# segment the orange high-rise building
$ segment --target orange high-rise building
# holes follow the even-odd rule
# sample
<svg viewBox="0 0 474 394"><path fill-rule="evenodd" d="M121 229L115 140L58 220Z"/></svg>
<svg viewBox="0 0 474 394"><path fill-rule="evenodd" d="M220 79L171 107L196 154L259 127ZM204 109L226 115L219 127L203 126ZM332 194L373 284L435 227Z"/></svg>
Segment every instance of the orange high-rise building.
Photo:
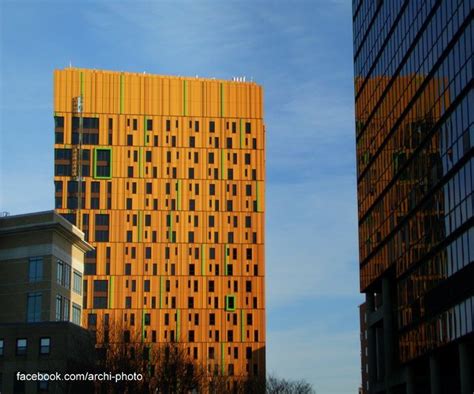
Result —
<svg viewBox="0 0 474 394"><path fill-rule="evenodd" d="M118 323L151 344L175 341L185 343L190 355L209 368L227 374L265 376L264 214L265 146L265 128L263 118L263 89L253 82L230 81L69 68L54 72L55 160L55 204L58 211L83 230L95 250L86 255L84 289L84 325L90 328L107 330L111 322Z"/></svg>

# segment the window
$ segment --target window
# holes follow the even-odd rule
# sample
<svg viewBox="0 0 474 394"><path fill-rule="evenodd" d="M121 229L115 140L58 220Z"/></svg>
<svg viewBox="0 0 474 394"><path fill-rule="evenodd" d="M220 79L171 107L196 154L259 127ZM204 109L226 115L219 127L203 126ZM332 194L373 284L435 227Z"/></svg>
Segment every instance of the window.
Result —
<svg viewBox="0 0 474 394"><path fill-rule="evenodd" d="M99 242L108 242L109 240L109 215L107 214L96 214L95 217L95 240Z"/></svg>
<svg viewBox="0 0 474 394"><path fill-rule="evenodd" d="M93 308L96 309L103 309L107 308L108 296L108 281L106 280L94 280L93 289L94 293L93 302Z"/></svg>
<svg viewBox="0 0 474 394"><path fill-rule="evenodd" d="M4 354L4 339L0 339L0 356L3 356Z"/></svg>
<svg viewBox="0 0 474 394"><path fill-rule="evenodd" d="M57 260L57 283L61 285L63 284L63 263L61 260Z"/></svg>
<svg viewBox="0 0 474 394"><path fill-rule="evenodd" d="M44 355L50 354L50 345L51 339L48 337L43 337L45 338L40 338L39 349L39 354Z"/></svg>
<svg viewBox="0 0 474 394"><path fill-rule="evenodd" d="M94 172L93 176L97 179L110 179L112 175L112 148L95 148L94 151Z"/></svg>
<svg viewBox="0 0 474 394"><path fill-rule="evenodd" d="M209 316L209 325L211 325L211 326L215 325L215 313L210 313Z"/></svg>
<svg viewBox="0 0 474 394"><path fill-rule="evenodd" d="M16 355L26 355L27 351L27 339L25 338L21 338L16 340Z"/></svg>
<svg viewBox="0 0 474 394"><path fill-rule="evenodd" d="M147 119L146 130L149 131L153 130L153 120L151 119Z"/></svg>
<svg viewBox="0 0 474 394"><path fill-rule="evenodd" d="M97 324L97 314L93 313L89 313L88 316L88 327L95 327Z"/></svg>
<svg viewBox="0 0 474 394"><path fill-rule="evenodd" d="M41 321L41 311L42 297L42 293L38 292L34 292L36 293L29 293L27 296L27 322L37 322Z"/></svg>
<svg viewBox="0 0 474 394"><path fill-rule="evenodd" d="M209 124L209 132L214 133L215 131L215 121L210 121Z"/></svg>
<svg viewBox="0 0 474 394"><path fill-rule="evenodd" d="M144 318L144 324L145 326L149 326L151 323L151 317L150 313L145 313Z"/></svg>
<svg viewBox="0 0 474 394"><path fill-rule="evenodd" d="M249 183L247 186L246 184L246 196L252 196L252 187Z"/></svg>
<svg viewBox="0 0 474 394"><path fill-rule="evenodd" d="M38 380L37 383L37 391L40 392L49 392L49 380L46 380L45 375L42 375L45 377L41 380ZM43 371L39 371L45 374L48 372ZM23 392L22 390L21 392Z"/></svg>
<svg viewBox="0 0 474 394"><path fill-rule="evenodd" d="M250 122L246 122L245 125L245 131L247 134L251 133L251 124Z"/></svg>
<svg viewBox="0 0 474 394"><path fill-rule="evenodd" d="M228 311L235 311L236 306L235 303L235 295L229 295L225 296L225 310Z"/></svg>
<svg viewBox="0 0 474 394"><path fill-rule="evenodd" d="M252 290L252 282L249 280L247 280L246 283L246 292L251 292Z"/></svg>
<svg viewBox="0 0 474 394"><path fill-rule="evenodd" d="M41 281L43 277L43 258L41 257L30 257L29 262L29 280L30 282L34 282Z"/></svg>
<svg viewBox="0 0 474 394"><path fill-rule="evenodd" d="M247 325L249 325L249 326L253 324L253 316L250 312L248 315L247 313Z"/></svg>
<svg viewBox="0 0 474 394"><path fill-rule="evenodd" d="M150 292L150 280L145 280L144 283L144 292Z"/></svg>
<svg viewBox="0 0 474 394"><path fill-rule="evenodd" d="M247 228L251 228L251 216L246 216L245 219L245 227Z"/></svg>
<svg viewBox="0 0 474 394"><path fill-rule="evenodd" d="M132 307L132 300L130 296L127 296L125 299L125 306L128 310L129 309Z"/></svg>
<svg viewBox="0 0 474 394"><path fill-rule="evenodd" d="M72 310L72 322L78 325L81 325L81 308L79 304L73 303Z"/></svg>
<svg viewBox="0 0 474 394"><path fill-rule="evenodd" d="M208 352L208 358L210 359L214 359L215 357L215 351L214 347L209 347Z"/></svg>
<svg viewBox="0 0 474 394"><path fill-rule="evenodd" d="M251 163L251 157L250 153L246 153L245 156L245 163L246 165L250 165Z"/></svg>
<svg viewBox="0 0 474 394"><path fill-rule="evenodd" d="M65 263L58 259L57 264L57 283L69 289L70 288L71 274L71 267L70 265Z"/></svg>
<svg viewBox="0 0 474 394"><path fill-rule="evenodd" d="M252 258L252 250L251 248L247 248L246 251L246 258L249 260L253 259Z"/></svg>
<svg viewBox="0 0 474 394"><path fill-rule="evenodd" d="M73 272L73 291L78 294L81 295L82 293L82 274L75 270Z"/></svg>

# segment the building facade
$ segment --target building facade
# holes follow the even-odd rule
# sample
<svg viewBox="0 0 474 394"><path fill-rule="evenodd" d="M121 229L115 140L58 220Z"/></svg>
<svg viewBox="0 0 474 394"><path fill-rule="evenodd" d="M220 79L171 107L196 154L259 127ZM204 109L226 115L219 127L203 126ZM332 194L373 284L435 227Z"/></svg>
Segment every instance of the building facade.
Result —
<svg viewBox="0 0 474 394"><path fill-rule="evenodd" d="M45 392L69 392L73 388L64 383L41 381L26 381L17 379L16 372L29 373L48 373L76 371L79 365L90 369L94 355L93 339L87 330L81 327L82 307L83 268L84 254L93 249L84 239L84 234L61 216L52 211L10 216L0 218L0 314L0 392L30 393ZM81 384L73 389L81 391Z"/></svg>
<svg viewBox="0 0 474 394"><path fill-rule="evenodd" d="M55 160L55 207L62 215L82 229L95 250L86 256L84 290L84 324L100 332L104 330L104 322L112 321L149 343L184 342L191 356L217 374L265 376L264 228L265 130L263 119L263 89L255 83L68 68L54 72Z"/></svg>
<svg viewBox="0 0 474 394"><path fill-rule="evenodd" d="M91 245L84 241L84 233L53 211L35 213L10 216L0 218L0 304L9 306L0 310L0 324L22 322L69 321L81 326L82 306L82 291L84 254L92 250Z"/></svg>
<svg viewBox="0 0 474 394"><path fill-rule="evenodd" d="M353 8L358 204L360 264L360 286L367 299L361 308L362 386L364 393L473 393L474 296L474 231L473 224L474 132L473 53L474 33L472 0L410 1L370 1L354 0Z"/></svg>

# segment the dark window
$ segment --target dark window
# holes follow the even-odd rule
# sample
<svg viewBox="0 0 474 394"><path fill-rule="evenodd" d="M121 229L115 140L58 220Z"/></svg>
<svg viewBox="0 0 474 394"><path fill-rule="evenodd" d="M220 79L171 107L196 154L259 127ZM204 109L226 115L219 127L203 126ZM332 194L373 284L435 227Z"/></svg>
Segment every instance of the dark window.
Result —
<svg viewBox="0 0 474 394"><path fill-rule="evenodd" d="M247 280L246 283L246 292L251 292L252 290L252 282L249 280Z"/></svg>
<svg viewBox="0 0 474 394"><path fill-rule="evenodd" d="M147 119L147 122L146 127L147 131L149 131L153 130L153 120L151 119Z"/></svg>
<svg viewBox="0 0 474 394"><path fill-rule="evenodd" d="M93 313L89 313L88 316L88 323L87 323L89 328L91 327L95 327L97 324L97 314Z"/></svg>
<svg viewBox="0 0 474 394"><path fill-rule="evenodd" d="M27 351L27 344L28 342L26 338L21 338L16 340L16 355L26 355Z"/></svg>
<svg viewBox="0 0 474 394"><path fill-rule="evenodd" d="M245 156L245 163L246 165L250 165L251 163L251 157L250 153L246 153Z"/></svg>
<svg viewBox="0 0 474 394"><path fill-rule="evenodd" d="M248 133L246 134L251 133L251 124L250 122L246 122L245 125L245 132Z"/></svg>
<svg viewBox="0 0 474 394"><path fill-rule="evenodd" d="M98 149L98 148L94 150L95 157L94 158L94 178L110 178L112 174L111 172L112 150L110 149Z"/></svg>
<svg viewBox="0 0 474 394"><path fill-rule="evenodd" d="M109 215L107 214L96 214L95 217L95 240L99 242L108 242L109 240Z"/></svg>
<svg viewBox="0 0 474 394"><path fill-rule="evenodd" d="M195 146L195 138L194 136L190 136L189 139L189 146L192 148L196 147Z"/></svg>
<svg viewBox="0 0 474 394"><path fill-rule="evenodd" d="M214 164L214 152L209 152L208 155L208 163L210 164Z"/></svg>
<svg viewBox="0 0 474 394"><path fill-rule="evenodd" d="M146 151L145 154L146 162L152 162L152 151Z"/></svg>
<svg viewBox="0 0 474 394"><path fill-rule="evenodd" d="M103 309L107 308L108 296L108 281L106 280L94 280L93 289L94 293L93 302L93 308L96 309Z"/></svg>
<svg viewBox="0 0 474 394"><path fill-rule="evenodd" d="M252 250L251 248L247 248L246 251L246 258L249 260L253 259L252 258Z"/></svg>
<svg viewBox="0 0 474 394"><path fill-rule="evenodd" d="M45 338L40 338L39 348L39 352L41 355L45 355L50 354L50 349L51 339L48 337L43 337Z"/></svg>
<svg viewBox="0 0 474 394"><path fill-rule="evenodd" d="M228 149L232 149L232 138L227 138L226 143L227 150Z"/></svg>

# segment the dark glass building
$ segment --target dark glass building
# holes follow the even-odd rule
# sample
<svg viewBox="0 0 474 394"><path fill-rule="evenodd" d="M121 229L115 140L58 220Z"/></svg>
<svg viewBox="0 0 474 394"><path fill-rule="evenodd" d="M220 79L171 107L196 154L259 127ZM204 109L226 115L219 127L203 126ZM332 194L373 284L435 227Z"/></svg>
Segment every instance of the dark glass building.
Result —
<svg viewBox="0 0 474 394"><path fill-rule="evenodd" d="M363 393L474 393L474 218L473 180L474 176L474 94L473 90L474 0L353 0L353 11L358 203L360 263L360 287L367 299L361 308L362 388Z"/></svg>

